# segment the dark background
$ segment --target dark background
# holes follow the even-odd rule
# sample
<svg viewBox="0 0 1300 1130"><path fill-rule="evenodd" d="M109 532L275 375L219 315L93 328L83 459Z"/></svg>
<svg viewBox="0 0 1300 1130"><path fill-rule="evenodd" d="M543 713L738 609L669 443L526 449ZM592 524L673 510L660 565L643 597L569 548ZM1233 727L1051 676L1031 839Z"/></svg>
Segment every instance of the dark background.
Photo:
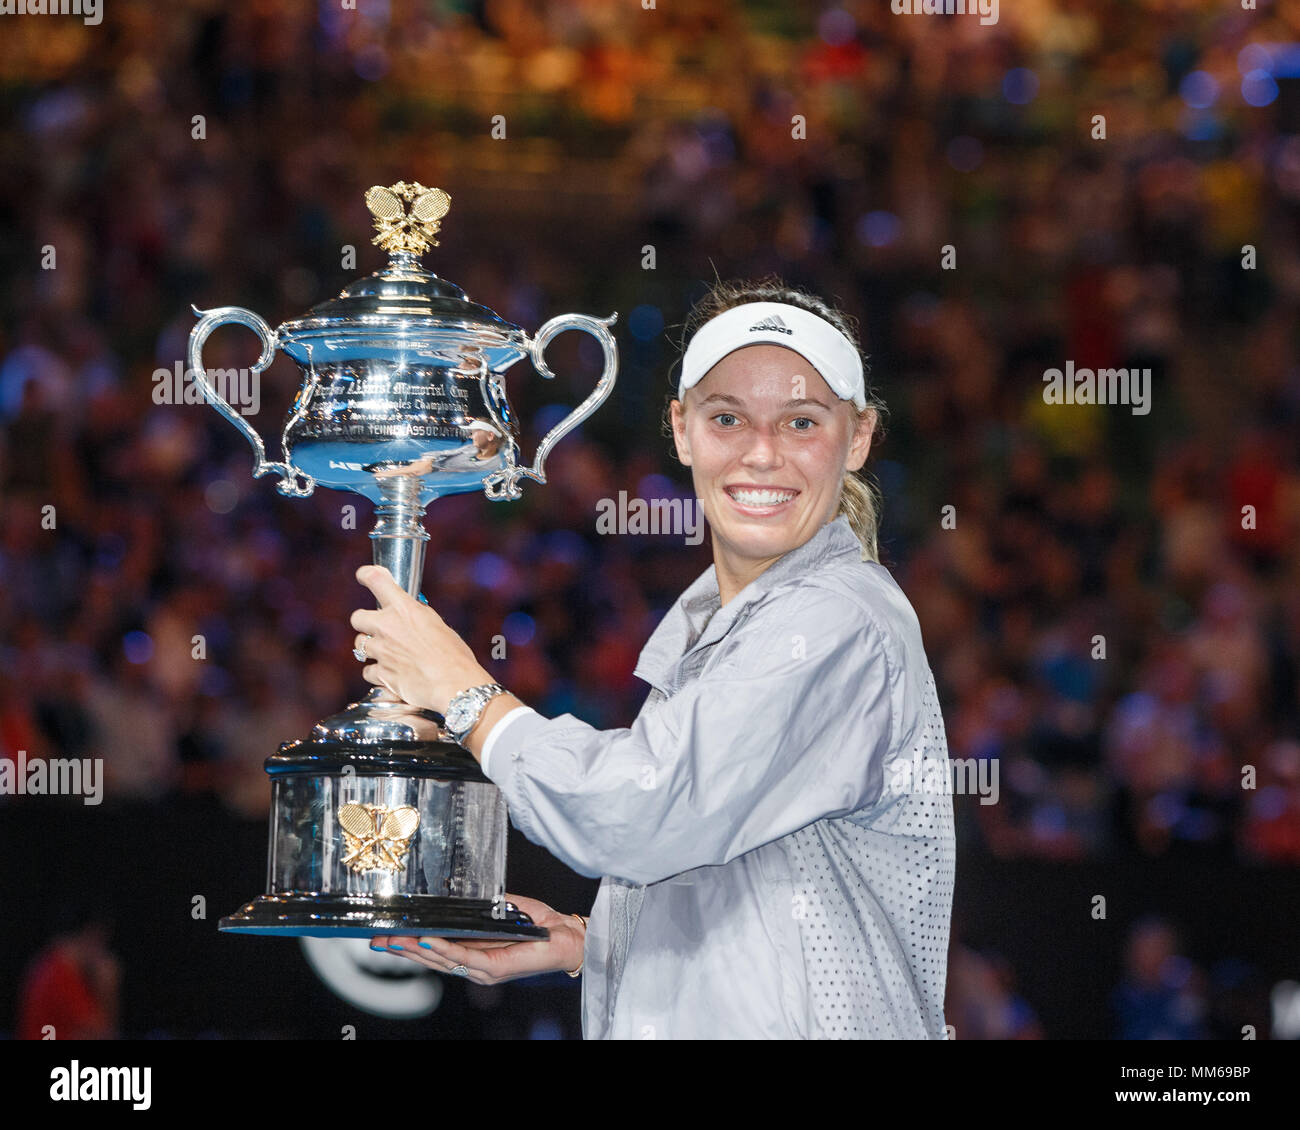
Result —
<svg viewBox="0 0 1300 1130"><path fill-rule="evenodd" d="M351 574L366 557L367 503L330 491L291 501L251 476L248 446L208 406L155 404L153 373L182 359L196 304L249 306L276 326L379 265L361 195L369 185L416 179L453 195L430 267L528 331L562 312L619 313L620 374L614 395L548 462L549 481L510 505L468 495L434 504L425 593L482 658L499 632L510 653L488 669L543 714L570 711L598 726L628 725L646 693L630 670L661 614L710 561L708 544L595 533L599 498L690 494L659 423L683 318L711 280L776 272L852 313L893 419L869 465L886 493L881 552L920 616L954 757L998 757L1002 800L986 808L962 797L947 1017L960 1038L1274 1034L1270 992L1300 975L1294 928L1300 843L1300 478L1297 473L1300 150L1296 11L1211 4L1002 4L999 22L892 14L887 4L400 3L104 3L104 19L4 17L0 60L0 755L104 757L109 780L100 809L57 798L0 797L0 1029L12 1029L23 984L66 916L101 909L121 971L121 1035L322 1036L350 1022L393 1036L578 1035L577 983L561 975L489 990L454 982L433 1018L397 1024L359 1018L318 983L292 942L217 936L214 921L260 891L265 869L266 755L361 690L346 617L366 600ZM568 334L549 351L555 383L512 369L509 394L533 444L594 381L599 350ZM1065 364L1151 367L1152 412L1043 403L1042 372ZM511 832L509 889L586 911L593 887ZM267 372L257 427L274 438L300 378L283 357ZM250 364L253 337L229 328L209 343L209 367ZM957 270L940 270L942 246L957 248ZM194 894L207 898L208 920L189 917Z"/></svg>

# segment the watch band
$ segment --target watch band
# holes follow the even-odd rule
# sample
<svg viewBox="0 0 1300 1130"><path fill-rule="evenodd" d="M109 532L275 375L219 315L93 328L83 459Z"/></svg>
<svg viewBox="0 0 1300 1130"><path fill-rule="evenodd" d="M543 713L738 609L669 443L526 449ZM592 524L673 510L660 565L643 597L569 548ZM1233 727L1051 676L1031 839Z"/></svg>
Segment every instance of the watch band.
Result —
<svg viewBox="0 0 1300 1130"><path fill-rule="evenodd" d="M491 699L501 694L507 693L505 688L497 683L490 683L465 689L454 696L448 706L448 715L459 700L471 697L478 702L468 725L457 731L447 724L447 715L444 715L444 727L451 739L463 745L464 740L476 727Z"/></svg>

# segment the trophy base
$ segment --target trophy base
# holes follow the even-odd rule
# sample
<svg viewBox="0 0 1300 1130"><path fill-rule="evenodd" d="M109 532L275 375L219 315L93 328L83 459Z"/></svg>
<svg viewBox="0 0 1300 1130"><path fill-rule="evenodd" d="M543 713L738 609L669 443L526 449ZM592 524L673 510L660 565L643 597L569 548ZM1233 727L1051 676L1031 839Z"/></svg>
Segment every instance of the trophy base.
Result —
<svg viewBox="0 0 1300 1130"><path fill-rule="evenodd" d="M493 917L491 900L451 898L424 895L372 896L346 896L325 894L261 895L218 923L221 932L282 936L305 936L329 938L387 935L415 935L513 941L548 939L549 929L535 925L529 917L510 902L496 904L504 917Z"/></svg>

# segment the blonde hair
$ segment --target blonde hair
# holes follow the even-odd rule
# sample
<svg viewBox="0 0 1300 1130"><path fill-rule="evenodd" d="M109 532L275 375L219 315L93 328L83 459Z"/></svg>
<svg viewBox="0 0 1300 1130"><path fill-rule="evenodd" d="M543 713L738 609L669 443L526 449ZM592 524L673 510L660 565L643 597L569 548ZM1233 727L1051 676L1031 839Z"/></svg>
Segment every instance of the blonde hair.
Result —
<svg viewBox="0 0 1300 1130"><path fill-rule="evenodd" d="M791 286L773 273L756 280L717 281L692 308L684 325L681 347L683 355L690 338L703 324L732 307L748 303L767 301L788 303L810 311L834 325L860 351L856 320L841 310L806 292ZM883 498L876 482L861 472L845 471L836 516L844 514L862 546L862 560L879 563L878 534ZM862 409L854 408L858 425L868 416L873 443L884 435L884 420L889 409L872 386L864 355L866 406ZM676 380L674 376L673 387L665 406L664 421L667 435L671 437L671 403L676 397Z"/></svg>

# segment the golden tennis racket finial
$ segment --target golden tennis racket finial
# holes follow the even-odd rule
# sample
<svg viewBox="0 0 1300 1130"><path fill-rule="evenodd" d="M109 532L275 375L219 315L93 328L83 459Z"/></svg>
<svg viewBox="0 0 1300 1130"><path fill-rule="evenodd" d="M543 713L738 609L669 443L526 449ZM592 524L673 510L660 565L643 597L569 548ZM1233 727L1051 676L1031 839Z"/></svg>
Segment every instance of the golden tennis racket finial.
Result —
<svg viewBox="0 0 1300 1130"><path fill-rule="evenodd" d="M436 237L442 219L449 210L451 199L449 194L438 188L428 188L418 183L399 182L388 187L374 186L365 193L365 200L377 231L371 242L389 252L412 252L418 255L440 244Z"/></svg>

